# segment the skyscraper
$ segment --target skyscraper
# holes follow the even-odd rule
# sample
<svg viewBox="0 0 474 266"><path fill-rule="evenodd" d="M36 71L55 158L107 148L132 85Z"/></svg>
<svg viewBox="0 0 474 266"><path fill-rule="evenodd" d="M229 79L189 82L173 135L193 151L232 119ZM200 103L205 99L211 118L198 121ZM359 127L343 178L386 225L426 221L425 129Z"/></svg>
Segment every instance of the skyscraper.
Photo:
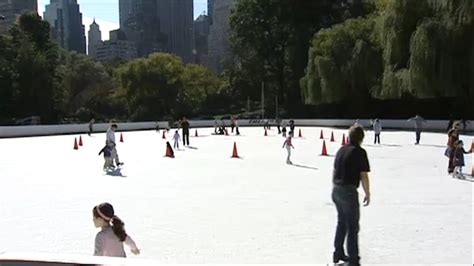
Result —
<svg viewBox="0 0 474 266"><path fill-rule="evenodd" d="M210 21L209 16L202 14L194 21L194 43L196 54L196 59L195 63L205 65L207 65L208 47L208 40L210 25Z"/></svg>
<svg viewBox="0 0 474 266"><path fill-rule="evenodd" d="M159 10L159 14L162 14L166 12L172 16L163 17L159 15L159 18L163 26L163 32L167 35L168 45L168 51L181 57L184 63L191 63L195 61L195 50L193 54L194 46L194 9L193 0L182 0L178 1L172 0L158 0L162 2L169 2L169 9Z"/></svg>
<svg viewBox="0 0 474 266"><path fill-rule="evenodd" d="M51 0L50 4L47 5L44 13L44 19L50 23L51 29L51 37L57 42L59 46L69 50L76 51L80 53L86 53L86 42L84 25L82 23L82 15L77 0Z"/></svg>
<svg viewBox="0 0 474 266"><path fill-rule="evenodd" d="M15 23L17 16L18 16L24 13L31 12L37 13L37 0L0 0L0 14L5 18L0 20L0 34L6 31Z"/></svg>
<svg viewBox="0 0 474 266"><path fill-rule="evenodd" d="M132 59L137 58L137 52L136 47L134 42L128 41L126 39L125 33L121 30L110 31L110 40L105 41L98 45L96 51L95 57L100 61L108 61L117 59L128 60Z"/></svg>
<svg viewBox="0 0 474 266"><path fill-rule="evenodd" d="M208 24L212 25L213 22L212 19L214 15L214 4L215 0L208 0L207 9L207 14L209 18L210 23Z"/></svg>
<svg viewBox="0 0 474 266"><path fill-rule="evenodd" d="M209 49L208 60L208 67L218 73L221 73L223 70L223 63L231 58L230 44L229 40L230 34L230 12L231 8L235 5L236 0L220 0L215 2L212 10L213 14L212 23L210 30L208 42Z"/></svg>
<svg viewBox="0 0 474 266"><path fill-rule="evenodd" d="M99 26L94 19L93 23L90 25L90 29L88 33L88 55L93 56L97 55L96 54L98 44L99 46L102 42L102 38L100 28Z"/></svg>
<svg viewBox="0 0 474 266"><path fill-rule="evenodd" d="M120 21L121 29L125 33L127 40L135 42L138 53L138 56L143 57L155 52L160 52L165 50L166 42L166 37L160 30L160 23L157 12L158 0L120 0L119 3Z"/></svg>
<svg viewBox="0 0 474 266"><path fill-rule="evenodd" d="M193 12L194 8L193 4L193 0L119 0L120 20L120 24L126 35L128 40L136 42L139 56L145 56L153 52L157 52L161 51L173 53L181 57L184 62L193 62Z"/></svg>

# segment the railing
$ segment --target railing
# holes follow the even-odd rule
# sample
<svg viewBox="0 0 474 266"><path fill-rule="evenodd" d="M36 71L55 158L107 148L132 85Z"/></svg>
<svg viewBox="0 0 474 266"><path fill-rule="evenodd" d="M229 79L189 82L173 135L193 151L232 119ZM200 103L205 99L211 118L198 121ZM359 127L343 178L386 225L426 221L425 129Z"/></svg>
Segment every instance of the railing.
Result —
<svg viewBox="0 0 474 266"><path fill-rule="evenodd" d="M20 126L0 126L0 138L17 137L46 136L51 135L76 134L83 134L88 132L88 123L83 124L42 125ZM316 119L312 120L294 120L296 126L324 127L347 128L354 124L355 120L339 120ZM156 129L157 125L162 129L175 126L167 122L159 121L161 122L145 122L123 123L118 123L118 131L128 131L149 130ZM414 126L413 123L406 120L381 120L382 126L384 130L390 129L399 130L413 130ZM424 126L424 131L446 132L448 121L440 120L428 120ZM263 126L267 120L253 119L251 120L239 120L237 124L241 127L256 126ZM191 127L197 128L208 127L214 127L216 121L212 120L195 120L190 122ZM95 132L105 132L111 124L100 123L93 126ZM367 128L370 128L370 120L359 120L360 124ZM466 129L467 132L474 132L474 122L471 122ZM268 123L275 125L276 121L269 118ZM225 119L224 123L229 127L230 121ZM283 124L288 123L287 119L282 121ZM217 120L219 126L222 120Z"/></svg>

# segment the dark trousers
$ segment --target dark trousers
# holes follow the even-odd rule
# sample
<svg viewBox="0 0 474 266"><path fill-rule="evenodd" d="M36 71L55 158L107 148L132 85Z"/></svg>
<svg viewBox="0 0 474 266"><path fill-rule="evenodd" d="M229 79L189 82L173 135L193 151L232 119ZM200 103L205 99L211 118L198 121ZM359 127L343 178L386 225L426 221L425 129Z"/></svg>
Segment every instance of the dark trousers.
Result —
<svg viewBox="0 0 474 266"><path fill-rule="evenodd" d="M236 127L236 135L240 135L239 127Z"/></svg>
<svg viewBox="0 0 474 266"><path fill-rule="evenodd" d="M376 143L380 144L380 132L379 134L375 134L374 143L374 144L378 144Z"/></svg>
<svg viewBox="0 0 474 266"><path fill-rule="evenodd" d="M189 130L183 130L183 146L190 145L189 142Z"/></svg>
<svg viewBox="0 0 474 266"><path fill-rule="evenodd" d="M419 144L421 137L421 130L416 130L416 144Z"/></svg>
<svg viewBox="0 0 474 266"><path fill-rule="evenodd" d="M234 131L235 125L233 124L231 124L231 133L235 132Z"/></svg>
<svg viewBox="0 0 474 266"><path fill-rule="evenodd" d="M359 201L357 189L356 187L338 186L334 186L332 194L332 198L336 206L338 215L338 219L334 243L335 250L333 255L337 257L342 257L345 255L344 250L344 242L347 236L347 251L349 258L349 263L352 265L358 265L360 261L358 243L359 221L360 214L359 209Z"/></svg>
<svg viewBox="0 0 474 266"><path fill-rule="evenodd" d="M281 134L281 130L280 125L277 125L278 133L279 134Z"/></svg>

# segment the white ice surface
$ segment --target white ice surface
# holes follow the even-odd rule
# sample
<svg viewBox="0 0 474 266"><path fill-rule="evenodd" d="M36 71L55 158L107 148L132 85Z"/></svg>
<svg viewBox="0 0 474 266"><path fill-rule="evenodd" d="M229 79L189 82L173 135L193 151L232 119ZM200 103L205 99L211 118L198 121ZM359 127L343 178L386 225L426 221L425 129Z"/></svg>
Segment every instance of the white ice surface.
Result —
<svg viewBox="0 0 474 266"><path fill-rule="evenodd" d="M58 136L14 139L0 139L0 251L19 252L39 252L90 255L93 251L94 238L97 231L92 222L92 207L104 200L113 204L117 214L125 221L127 230L142 250L140 257L166 263L326 263L331 261L336 212L331 199L331 174L334 157L320 157L322 143L319 139L320 128L302 128L304 138L294 138L293 166L285 165L286 151L281 148L284 139L271 130L268 137L263 137L263 128L241 128L242 136L210 136L212 129L199 129L200 138L191 137L191 145L196 148L176 152L176 159L164 158L165 142L157 132L124 132L124 143L118 143L118 154L125 163L120 176L106 175L102 170L103 158L97 155L105 140L105 134L83 135L84 146L77 152L72 149L74 136ZM447 138L444 134L422 133L422 145L414 146L414 132L383 132L381 138L383 144L379 146L370 145L373 138L372 132L367 132L365 148L368 152L371 168L372 205L361 209L360 249L363 263L421 263L470 264L473 260L473 183L451 178L446 173L447 161L443 154ZM342 130L335 130L337 143L327 143L330 154L334 155L340 145ZM230 159L234 140L243 159ZM472 155L466 155L465 172L471 173ZM463 137L467 149L470 145L472 137ZM325 129L326 138L330 133L330 129Z"/></svg>

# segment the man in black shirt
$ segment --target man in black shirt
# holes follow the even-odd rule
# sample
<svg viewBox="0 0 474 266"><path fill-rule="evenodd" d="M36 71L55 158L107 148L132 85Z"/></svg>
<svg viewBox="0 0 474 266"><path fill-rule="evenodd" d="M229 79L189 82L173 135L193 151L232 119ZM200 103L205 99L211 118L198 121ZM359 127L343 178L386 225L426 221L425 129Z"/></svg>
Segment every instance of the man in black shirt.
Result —
<svg viewBox="0 0 474 266"><path fill-rule="evenodd" d="M370 193L368 173L370 169L366 151L361 147L364 137L364 132L362 126L352 126L349 131L350 144L344 146L337 152L334 164L333 180L334 188L333 186L332 198L336 206L338 216L338 220L334 243L335 250L333 254L333 260L336 264L339 260L348 261L350 265L359 265L360 261L358 245L359 217L360 217L359 206L359 199L357 189L361 182L365 193L364 206L368 206L370 202ZM344 248L344 242L347 235L347 248L348 256L345 255Z"/></svg>
<svg viewBox="0 0 474 266"><path fill-rule="evenodd" d="M183 146L189 146L189 129L190 125L186 117L183 117L182 121L181 122L182 131L183 135Z"/></svg>

